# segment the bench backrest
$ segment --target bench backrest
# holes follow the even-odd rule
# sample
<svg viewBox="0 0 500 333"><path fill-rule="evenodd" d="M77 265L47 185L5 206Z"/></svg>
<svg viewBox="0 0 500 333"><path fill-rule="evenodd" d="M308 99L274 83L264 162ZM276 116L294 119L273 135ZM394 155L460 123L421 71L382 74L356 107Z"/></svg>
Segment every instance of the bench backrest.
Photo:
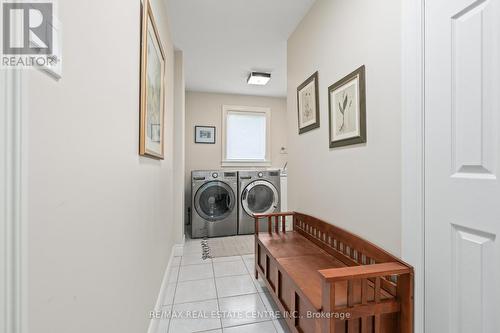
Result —
<svg viewBox="0 0 500 333"><path fill-rule="evenodd" d="M378 263L392 262L396 261L405 264L394 256L377 246L362 238L347 231L316 218L305 214L294 212L293 229L325 250L348 266L362 265Z"/></svg>

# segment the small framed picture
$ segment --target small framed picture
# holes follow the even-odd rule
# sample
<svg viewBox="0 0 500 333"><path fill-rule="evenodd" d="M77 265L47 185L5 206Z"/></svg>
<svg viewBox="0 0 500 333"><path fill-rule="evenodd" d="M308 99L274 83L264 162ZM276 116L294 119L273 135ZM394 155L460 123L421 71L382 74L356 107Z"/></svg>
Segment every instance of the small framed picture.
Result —
<svg viewBox="0 0 500 333"><path fill-rule="evenodd" d="M297 88L298 123L299 134L302 134L316 128L320 127L319 103L318 82L318 72L316 72L312 75Z"/></svg>
<svg viewBox="0 0 500 333"><path fill-rule="evenodd" d="M329 96L330 144L330 148L352 145L366 142L366 103L365 80L365 67L363 66L353 72L332 85L328 88Z"/></svg>
<svg viewBox="0 0 500 333"><path fill-rule="evenodd" d="M216 127L212 126L195 126L195 143L210 144L215 144Z"/></svg>

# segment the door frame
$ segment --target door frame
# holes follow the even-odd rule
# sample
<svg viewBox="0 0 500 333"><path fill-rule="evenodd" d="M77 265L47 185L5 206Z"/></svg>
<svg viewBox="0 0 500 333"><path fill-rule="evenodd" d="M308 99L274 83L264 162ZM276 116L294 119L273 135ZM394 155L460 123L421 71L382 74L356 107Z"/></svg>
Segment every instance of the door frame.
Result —
<svg viewBox="0 0 500 333"><path fill-rule="evenodd" d="M425 79L425 0L403 0L402 5L402 258L415 267L414 310L415 333L425 333L425 193Z"/></svg>
<svg viewBox="0 0 500 333"><path fill-rule="evenodd" d="M0 288L0 318L4 324L0 326L0 333L28 333L27 318L27 206L26 176L27 172L27 125L25 73L21 70L1 70L0 75L1 87L0 92L1 102L0 149L0 182L4 191L0 194L0 229L5 237L0 237L0 264L1 272L0 279L1 283Z"/></svg>

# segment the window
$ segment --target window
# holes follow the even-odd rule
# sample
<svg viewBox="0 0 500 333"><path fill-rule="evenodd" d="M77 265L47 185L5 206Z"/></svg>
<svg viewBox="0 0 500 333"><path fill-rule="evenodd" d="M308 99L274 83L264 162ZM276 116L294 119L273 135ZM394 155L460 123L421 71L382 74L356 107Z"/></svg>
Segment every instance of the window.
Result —
<svg viewBox="0 0 500 333"><path fill-rule="evenodd" d="M270 165L270 108L235 106L229 106L223 105L223 151L222 166L266 166Z"/></svg>

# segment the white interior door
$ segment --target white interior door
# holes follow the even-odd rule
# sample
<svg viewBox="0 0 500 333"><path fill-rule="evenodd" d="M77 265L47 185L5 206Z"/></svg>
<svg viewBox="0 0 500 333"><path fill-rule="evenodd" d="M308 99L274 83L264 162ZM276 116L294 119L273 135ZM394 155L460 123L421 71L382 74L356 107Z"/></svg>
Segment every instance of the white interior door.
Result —
<svg viewBox="0 0 500 333"><path fill-rule="evenodd" d="M426 270L425 274L426 304L426 333L500 333L499 317L500 301L500 185L499 175L500 81L500 0L426 0L425 16L425 202Z"/></svg>

